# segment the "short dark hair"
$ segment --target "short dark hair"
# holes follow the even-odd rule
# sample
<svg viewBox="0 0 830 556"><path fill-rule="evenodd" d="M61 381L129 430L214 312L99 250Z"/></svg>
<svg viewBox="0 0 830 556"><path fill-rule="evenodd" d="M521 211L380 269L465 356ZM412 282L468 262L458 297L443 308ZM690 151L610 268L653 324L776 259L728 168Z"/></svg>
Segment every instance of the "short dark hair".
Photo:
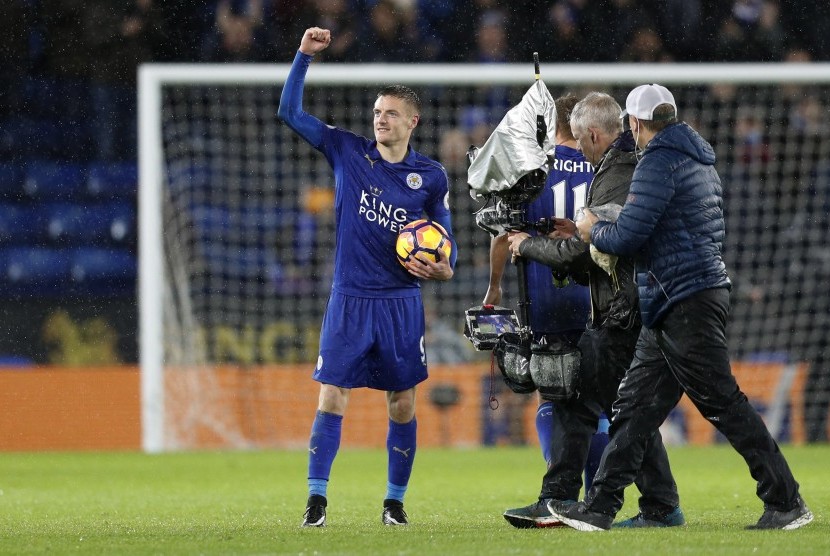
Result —
<svg viewBox="0 0 830 556"><path fill-rule="evenodd" d="M404 85L397 84L385 86L378 91L378 97L385 96L389 96L401 99L411 105L414 109L416 114L420 114L421 108L421 102L419 97L415 91Z"/></svg>
<svg viewBox="0 0 830 556"><path fill-rule="evenodd" d="M641 120L641 122L646 129L655 133L660 131L669 125L677 122L677 116L675 107L670 104L662 104L654 108L653 113L652 120Z"/></svg>
<svg viewBox="0 0 830 556"><path fill-rule="evenodd" d="M566 137L570 139L574 139L570 124L570 117L574 107L579 100L573 93L568 93L554 100L556 111L556 121L557 131L561 133Z"/></svg>

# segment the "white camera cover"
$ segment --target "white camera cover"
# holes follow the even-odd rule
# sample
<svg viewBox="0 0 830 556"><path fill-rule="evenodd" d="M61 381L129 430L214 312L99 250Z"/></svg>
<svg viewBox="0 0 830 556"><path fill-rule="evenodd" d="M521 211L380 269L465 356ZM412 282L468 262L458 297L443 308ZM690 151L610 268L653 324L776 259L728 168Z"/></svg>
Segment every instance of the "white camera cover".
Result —
<svg viewBox="0 0 830 556"><path fill-rule="evenodd" d="M524 175L541 168L547 173L548 158L554 156L556 127L556 110L554 100L541 78L530 87L519 104L510 109L485 143L476 153L468 169L468 183L471 189L470 194L474 198L512 188ZM537 115L543 116L548 128L541 148L537 141Z"/></svg>

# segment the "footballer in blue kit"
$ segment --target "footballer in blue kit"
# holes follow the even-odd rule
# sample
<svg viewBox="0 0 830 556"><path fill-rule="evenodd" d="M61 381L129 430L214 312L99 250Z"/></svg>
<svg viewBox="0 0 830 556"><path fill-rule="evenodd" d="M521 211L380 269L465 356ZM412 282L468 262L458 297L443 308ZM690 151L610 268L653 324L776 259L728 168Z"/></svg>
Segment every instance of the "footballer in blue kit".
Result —
<svg viewBox="0 0 830 556"><path fill-rule="evenodd" d="M320 527L326 525L327 489L332 465L339 448L342 423L352 388L367 387L385 391L389 417L387 441L388 478L381 519L385 525L405 525L409 522L403 506L416 449L415 386L427 378L427 361L424 345L425 322L419 280L447 280L452 277L456 256L448 200L448 177L442 165L414 151L408 142L419 121L420 102L413 90L399 84L382 88L373 109L375 141L324 123L303 111L302 102L305 75L314 55L328 47L332 38L328 30L314 27L305 32L280 98L279 118L325 156L334 171L335 189L336 240L333 283L321 330L319 355L313 378L321 384L318 407L310 435L308 480L309 496L302 526ZM414 257L402 265L394 254L398 232L409 222L426 217L445 228L453 247L450 258L433 261Z"/></svg>

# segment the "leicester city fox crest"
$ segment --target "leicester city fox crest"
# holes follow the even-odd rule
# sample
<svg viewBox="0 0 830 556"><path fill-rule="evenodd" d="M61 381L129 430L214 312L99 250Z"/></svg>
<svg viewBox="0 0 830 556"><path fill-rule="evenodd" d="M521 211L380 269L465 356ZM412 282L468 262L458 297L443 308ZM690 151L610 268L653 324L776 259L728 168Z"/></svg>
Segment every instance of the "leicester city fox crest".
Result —
<svg viewBox="0 0 830 556"><path fill-rule="evenodd" d="M406 182L409 188L416 190L423 186L423 180L420 174L416 173L409 173L406 178Z"/></svg>

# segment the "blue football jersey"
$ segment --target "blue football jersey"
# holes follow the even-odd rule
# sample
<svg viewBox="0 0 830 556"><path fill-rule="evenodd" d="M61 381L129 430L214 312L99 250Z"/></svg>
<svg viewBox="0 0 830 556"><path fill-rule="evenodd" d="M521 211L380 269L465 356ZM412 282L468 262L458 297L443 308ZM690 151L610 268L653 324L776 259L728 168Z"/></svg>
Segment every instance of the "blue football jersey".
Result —
<svg viewBox="0 0 830 556"><path fill-rule="evenodd" d="M554 287L551 267L530 260L527 267L528 291L530 299L530 323L535 335L546 333L553 334L584 329L590 313L590 297L588 287L571 283L561 288ZM558 144L555 150L555 157L551 165L543 191L527 208L527 217L533 223L542 218L556 217L573 219L576 211L585 206L589 186L593 176L593 167L578 150Z"/></svg>
<svg viewBox="0 0 830 556"><path fill-rule="evenodd" d="M339 128L325 126L321 142L317 147L326 157L335 172L335 191L336 239L333 290L352 296L398 297L419 295L419 280L408 272L396 259L395 245L399 231L409 222L425 217L432 219L444 218L449 222L448 189L448 177L443 166L410 148L406 158L397 164L383 160L377 149L377 142Z"/></svg>

